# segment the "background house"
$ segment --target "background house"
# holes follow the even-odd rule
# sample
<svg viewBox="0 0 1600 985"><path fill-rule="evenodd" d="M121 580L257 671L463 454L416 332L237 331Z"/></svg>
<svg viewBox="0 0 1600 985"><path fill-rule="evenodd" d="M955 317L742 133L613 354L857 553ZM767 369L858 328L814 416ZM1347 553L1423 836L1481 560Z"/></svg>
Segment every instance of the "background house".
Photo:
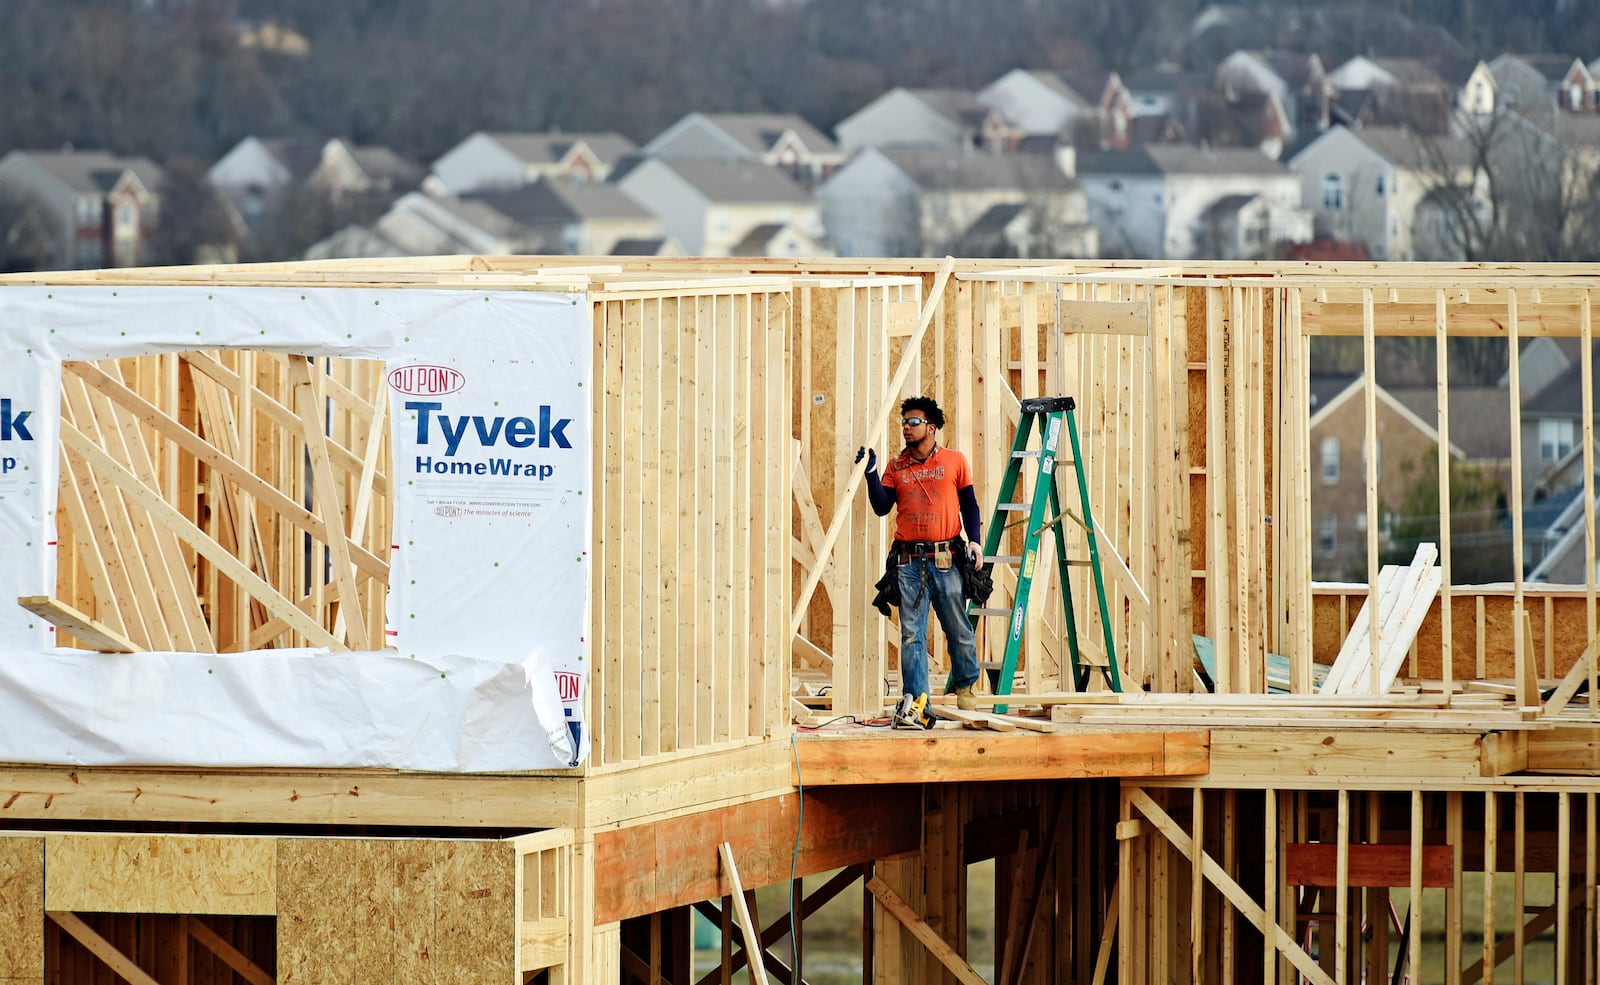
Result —
<svg viewBox="0 0 1600 985"><path fill-rule="evenodd" d="M485 190L462 196L464 200L484 203L528 230L551 252L586 255L611 254L619 241L657 239L665 235L661 219L627 195L619 186L605 183L597 184L562 178L546 178L517 189Z"/></svg>
<svg viewBox="0 0 1600 985"><path fill-rule="evenodd" d="M623 192L659 217L667 234L692 256L727 256L757 226L771 224L790 225L809 236L821 236L821 225L816 204L805 190L777 169L752 161L644 158L615 180Z"/></svg>
<svg viewBox="0 0 1600 985"><path fill-rule="evenodd" d="M1098 233L1089 223L1088 202L1079 183L1061 172L1051 154L991 154L959 149L888 147L863 149L816 192L825 228L842 256L905 256L960 252L958 245L986 244L988 255L1061 256L1098 256ZM997 206L1017 206L996 225L1001 213L990 213Z"/></svg>
<svg viewBox="0 0 1600 985"><path fill-rule="evenodd" d="M1399 128L1350 128L1337 126L1319 136L1289 160L1289 167L1299 175L1304 203L1313 211L1317 236L1365 243L1373 258L1381 260L1413 260L1422 255L1441 260L1460 250L1449 241L1417 242L1413 235L1413 218L1420 203L1437 188L1456 189L1475 203L1484 192L1471 147L1457 138L1424 136Z"/></svg>
<svg viewBox="0 0 1600 985"><path fill-rule="evenodd" d="M154 262L151 239L158 225L164 171L144 157L122 157L99 151L58 151L14 151L0 158L0 194L18 203L31 229L48 237L48 266L59 269L132 266Z"/></svg>
<svg viewBox="0 0 1600 985"><path fill-rule="evenodd" d="M1091 218L1102 234L1102 249L1106 255L1151 258L1186 258L1212 255L1211 248L1232 235L1237 240L1258 238L1268 244L1310 240L1310 221L1300 205L1300 181L1284 166L1252 150L1237 148L1204 149L1185 145L1152 144L1125 150L1080 155L1079 177L1088 198ZM1221 199L1241 195L1261 200L1251 210L1219 221L1220 216L1207 214Z"/></svg>
<svg viewBox="0 0 1600 985"><path fill-rule="evenodd" d="M847 156L864 147L921 146L954 148L967 147L1000 150L1011 148L1022 139L1022 131L969 90L895 87L845 118L834 128L839 147Z"/></svg>
<svg viewBox="0 0 1600 985"><path fill-rule="evenodd" d="M517 187L545 177L563 177L577 181L605 181L620 159L638 151L633 142L616 133L492 133L479 130L440 156L432 166L432 190L458 194L485 189Z"/></svg>
<svg viewBox="0 0 1600 985"><path fill-rule="evenodd" d="M1363 379L1359 376L1312 374L1310 391L1317 397L1310 420L1312 552L1313 576L1316 580L1367 581L1366 420ZM1436 429L1380 385L1376 389L1376 457L1380 527L1380 550L1389 547L1406 508L1407 494L1429 461L1436 461L1438 437ZM1464 453L1452 443L1452 458L1464 458Z"/></svg>
<svg viewBox="0 0 1600 985"><path fill-rule="evenodd" d="M694 112L679 120L645 145L642 152L647 156L666 158L696 158L753 160L782 171L797 182L809 187L823 180L843 163L844 156L835 143L797 114L707 114Z"/></svg>

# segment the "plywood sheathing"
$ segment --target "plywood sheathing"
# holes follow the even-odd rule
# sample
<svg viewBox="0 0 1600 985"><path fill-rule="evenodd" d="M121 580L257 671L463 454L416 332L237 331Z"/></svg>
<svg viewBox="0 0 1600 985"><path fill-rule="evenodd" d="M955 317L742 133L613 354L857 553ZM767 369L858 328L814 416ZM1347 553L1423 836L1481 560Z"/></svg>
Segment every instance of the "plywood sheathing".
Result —
<svg viewBox="0 0 1600 985"><path fill-rule="evenodd" d="M54 834L46 836L46 865L50 875L45 905L48 910L144 913L273 914L277 908L276 843L272 838L224 838L170 835L150 836L132 835Z"/></svg>
<svg viewBox="0 0 1600 985"><path fill-rule="evenodd" d="M279 840L278 979L281 983L424 981L474 983L503 980L514 966L516 936L514 886L516 851L510 843L408 840L298 839Z"/></svg>
<svg viewBox="0 0 1600 985"><path fill-rule="evenodd" d="M0 983L41 983L44 975L44 839L40 837L0 837Z"/></svg>

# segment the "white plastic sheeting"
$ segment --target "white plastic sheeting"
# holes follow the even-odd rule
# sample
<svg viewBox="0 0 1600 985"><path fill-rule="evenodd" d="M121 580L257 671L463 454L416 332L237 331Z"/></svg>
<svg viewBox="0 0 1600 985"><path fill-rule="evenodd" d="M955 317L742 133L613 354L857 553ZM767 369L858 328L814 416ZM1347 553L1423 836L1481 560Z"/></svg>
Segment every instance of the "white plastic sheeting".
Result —
<svg viewBox="0 0 1600 985"><path fill-rule="evenodd" d="M383 767L453 772L571 767L588 755L585 721L590 526L592 325L583 297L532 292L194 287L0 287L0 761L84 765L150 764L210 766ZM218 655L175 653L104 655L56 648L51 627L9 599L54 593L61 361L231 347L385 361L391 382L394 524L387 649L362 654L301 650Z"/></svg>

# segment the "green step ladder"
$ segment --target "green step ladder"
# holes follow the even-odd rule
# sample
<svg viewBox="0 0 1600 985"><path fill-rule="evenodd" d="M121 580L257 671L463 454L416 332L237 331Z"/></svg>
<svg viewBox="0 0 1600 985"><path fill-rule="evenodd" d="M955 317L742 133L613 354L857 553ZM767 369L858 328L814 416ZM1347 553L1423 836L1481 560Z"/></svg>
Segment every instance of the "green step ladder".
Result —
<svg viewBox="0 0 1600 985"><path fill-rule="evenodd" d="M1017 584L1012 608L969 607L969 618L989 616L1009 618L1009 628L1000 666L986 665L995 695L1011 694L1021 645L1041 537L1046 530L1053 531L1074 686L1079 691L1086 690L1091 672L1080 652L1069 571L1074 566L1089 566L1098 602L1107 662L1100 668L1111 691L1122 691L1115 646L1075 416L1075 402L1072 397L1023 399L1016 435L997 498L997 506L986 533L983 551L985 563L1017 565ZM1078 484L1081 516L1061 507L1056 465L1071 461ZM1062 520L1070 518L1084 530L1088 551L1088 560L1068 559ZM1016 557L997 554L1007 529L1018 522L1026 522L1022 553ZM1037 461L1031 502L1016 501L1024 462ZM1059 459L1057 449L1063 426L1071 442L1071 459ZM1003 522L1006 514L1025 513L1025 521ZM1035 430L1042 440L1040 449L1029 449ZM1006 705L996 705L995 713L1005 713Z"/></svg>

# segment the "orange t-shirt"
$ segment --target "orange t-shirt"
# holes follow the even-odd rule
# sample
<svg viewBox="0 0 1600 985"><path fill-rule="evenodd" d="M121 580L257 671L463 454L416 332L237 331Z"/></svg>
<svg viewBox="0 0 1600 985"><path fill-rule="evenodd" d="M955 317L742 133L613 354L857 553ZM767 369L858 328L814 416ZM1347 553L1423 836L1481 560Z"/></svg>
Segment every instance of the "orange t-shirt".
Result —
<svg viewBox="0 0 1600 985"><path fill-rule="evenodd" d="M889 464L881 480L883 487L894 491L896 506L895 540L903 541L937 541L954 539L963 530L958 490L973 484L969 463L960 452L937 446L925 462L914 459L909 451L904 451Z"/></svg>

